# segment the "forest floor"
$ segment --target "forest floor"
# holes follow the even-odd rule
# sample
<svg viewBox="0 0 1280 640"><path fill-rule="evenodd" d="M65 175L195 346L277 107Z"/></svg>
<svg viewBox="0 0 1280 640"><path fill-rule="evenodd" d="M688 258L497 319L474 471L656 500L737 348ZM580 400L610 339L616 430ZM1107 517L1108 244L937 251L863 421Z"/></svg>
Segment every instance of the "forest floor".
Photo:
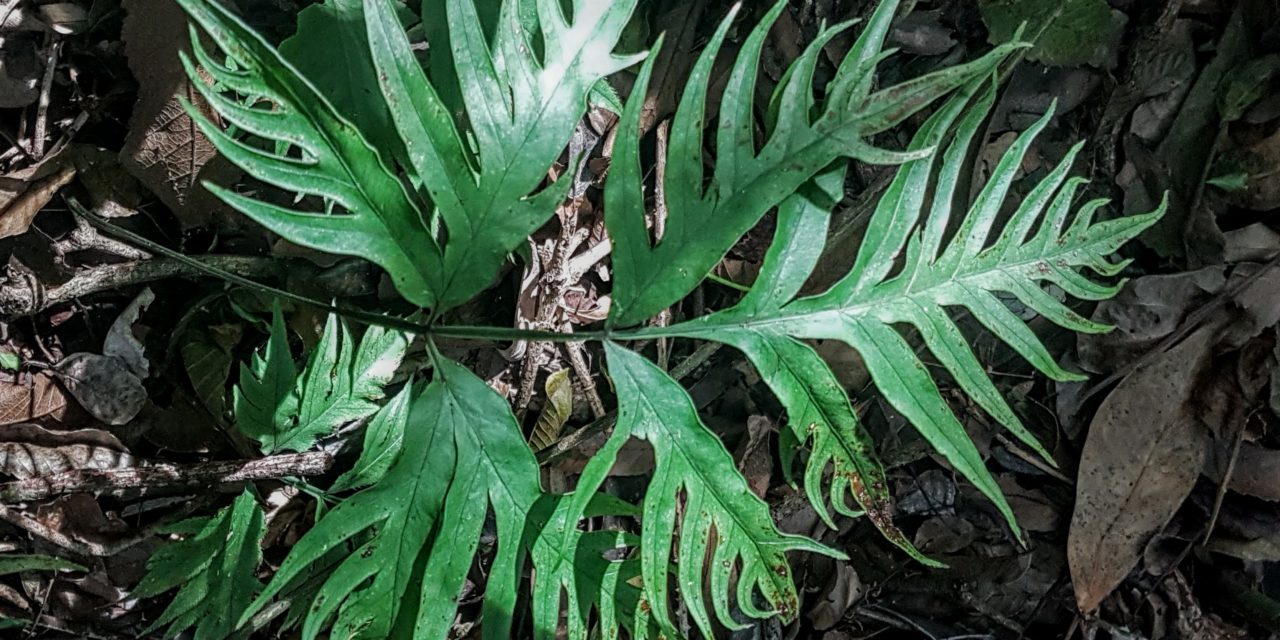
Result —
<svg viewBox="0 0 1280 640"><path fill-rule="evenodd" d="M777 401L741 355L678 341L660 345L666 360L695 364L681 381L783 528L846 551L849 561L799 554L792 560L803 606L793 626L762 621L732 638L824 638L1207 640L1280 637L1280 218L1280 64L1280 3L1262 0L920 0L896 20L887 45L900 51L881 66L884 85L977 56L1025 20L1035 45L1008 74L972 157L973 194L1014 139L1056 101L1056 114L1023 161L1022 175L1042 178L1077 141L1088 140L1074 170L1090 178L1087 195L1112 199L1112 215L1149 212L1167 191L1170 214L1126 249L1128 284L1116 299L1074 307L1082 315L1118 326L1111 334L1077 336L1029 314L1026 319L1065 366L1089 374L1086 382L1056 383L1039 375L998 340L975 330L974 349L1013 408L1052 454L1056 468L1007 435L945 377L940 385L1008 497L1027 538L1020 545L992 505L934 454L905 419L879 398L857 354L833 341L814 344L855 399L887 469L899 524L921 550L949 566L929 570L887 544L866 519L841 519L832 531L783 477L773 437L785 420ZM266 502L263 579L314 521L315 498L281 477L330 482L342 442L312 453L257 457L229 418L239 368L265 340L271 297L104 231L71 213L71 198L120 227L214 267L307 296L381 311L406 309L380 271L364 260L327 256L287 243L210 196L199 183L253 185L215 152L180 106L194 95L176 55L188 40L184 16L173 0L107 0L71 3L0 0L0 253L0 531L0 636L18 638L135 638L172 599L131 597L171 523L227 507L248 482ZM472 342L450 350L506 397L535 440L547 484L566 484L601 443L597 421L613 404L597 347ZM541 264L524 269L516 259L489 293L455 313L463 324L583 329L603 321L609 284L597 185L586 183L584 200L529 240ZM649 125L670 117L692 61L730 5L718 0L643 1L632 36L639 43L665 32L668 53L658 59ZM822 24L868 15L866 0L793 0L766 41L759 95L767 96ZM857 165L816 279L842 272L892 168ZM310 3L303 0L239 1L243 16L273 43L288 41ZM773 234L773 217L765 217L715 269L721 281L751 282ZM579 128L590 174L603 175L609 163L602 150L616 117L594 108ZM653 466L647 450L627 448L608 488L636 498ZM317 344L324 313L288 303L285 314L302 350ZM737 292L710 280L672 312L678 317L724 306ZM919 118L879 140L881 147L903 148ZM826 74L847 40L836 39L821 64ZM625 97L635 76L628 70L611 81ZM456 632L464 636L476 608L463 607ZM750 1L742 13L753 21L768 7ZM748 30L734 29L727 47L738 48ZM396 385L421 349L412 349ZM555 430L535 427L548 414Z"/></svg>

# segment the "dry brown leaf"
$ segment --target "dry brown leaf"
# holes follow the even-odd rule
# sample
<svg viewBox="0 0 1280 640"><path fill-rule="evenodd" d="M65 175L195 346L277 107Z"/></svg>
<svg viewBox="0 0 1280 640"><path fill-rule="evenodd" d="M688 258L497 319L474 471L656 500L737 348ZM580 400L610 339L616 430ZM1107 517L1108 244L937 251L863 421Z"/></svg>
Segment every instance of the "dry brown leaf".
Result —
<svg viewBox="0 0 1280 640"><path fill-rule="evenodd" d="M1102 334L1080 334L1077 338L1078 352L1081 364L1085 369L1097 373L1110 372L1130 363L1178 328L1188 314L1207 302L1224 289L1227 281L1224 267L1216 266L1182 273L1144 276L1131 280L1116 297L1099 303L1091 319L1114 326L1115 330Z"/></svg>
<svg viewBox="0 0 1280 640"><path fill-rule="evenodd" d="M238 173L229 163L217 156L215 149L183 109L178 99L187 99L214 118L205 102L191 86L178 57L178 50L188 48L187 38L173 35L187 33L185 14L177 4L169 0L126 0L124 6L127 12L123 33L129 65L139 83L139 95L120 156L122 164L168 206L185 226L199 225L207 221L209 213L219 207L216 198L198 186L202 179L221 181Z"/></svg>
<svg viewBox="0 0 1280 640"><path fill-rule="evenodd" d="M1273 502L1280 502L1280 451L1265 448L1253 443L1243 442L1236 457L1228 487L1233 491ZM1216 479L1222 478L1231 457L1231 448L1229 443L1222 443L1211 456L1205 471L1208 477Z"/></svg>
<svg viewBox="0 0 1280 640"><path fill-rule="evenodd" d="M72 354L58 363L54 369L71 395L93 416L104 423L115 426L126 424L140 413L147 399L146 391L141 382L120 358L81 352Z"/></svg>
<svg viewBox="0 0 1280 640"><path fill-rule="evenodd" d="M1196 379L1207 363L1222 328L1211 324L1201 328L1148 365L1138 369L1123 380L1101 405L1090 427L1081 457L1076 490L1076 504L1069 532L1067 553L1078 606L1083 613L1091 613L1125 578L1136 565L1149 538L1167 524L1191 490L1203 466L1206 438L1188 403L1196 389Z"/></svg>
<svg viewBox="0 0 1280 640"><path fill-rule="evenodd" d="M763 498L769 487L772 471L771 436L774 427L768 417L753 414L747 418L747 437L738 447L734 454L738 468L747 480L748 486L756 496Z"/></svg>
<svg viewBox="0 0 1280 640"><path fill-rule="evenodd" d="M25 233L40 210L46 205L59 189L71 181L76 175L76 168L59 157L51 157L33 166L0 178L0 238L16 236Z"/></svg>
<svg viewBox="0 0 1280 640"><path fill-rule="evenodd" d="M65 431L50 430L34 424L16 424L0 427L0 472L21 479L43 476L83 469L115 469L135 466L137 461L120 441L108 432L96 429Z"/></svg>
<svg viewBox="0 0 1280 640"><path fill-rule="evenodd" d="M10 375L0 376L0 426L24 422L51 415L58 417L64 412L68 403L68 397L52 376L43 371L29 377L20 377L16 380Z"/></svg>
<svg viewBox="0 0 1280 640"><path fill-rule="evenodd" d="M834 573L829 576L825 594L818 598L808 613L808 616L816 630L822 631L832 628L842 620L849 609L863 597L865 589L856 571L846 563L836 563Z"/></svg>

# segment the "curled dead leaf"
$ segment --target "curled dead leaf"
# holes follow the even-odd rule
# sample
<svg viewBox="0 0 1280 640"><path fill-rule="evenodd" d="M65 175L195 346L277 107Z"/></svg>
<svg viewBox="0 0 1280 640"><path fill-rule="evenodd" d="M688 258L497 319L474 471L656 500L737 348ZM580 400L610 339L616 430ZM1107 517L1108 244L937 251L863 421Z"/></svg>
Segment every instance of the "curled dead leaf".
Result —
<svg viewBox="0 0 1280 640"><path fill-rule="evenodd" d="M538 418L530 438L530 444L534 451L539 451L550 446L558 439L564 425L572 415L573 405L573 387L569 369L565 368L550 374L545 382L546 402Z"/></svg>
<svg viewBox="0 0 1280 640"><path fill-rule="evenodd" d="M76 470L92 469L96 470L135 467L137 461L117 438L103 430L89 429L66 431L49 430L34 424L16 424L0 427L0 473L22 479L44 476Z"/></svg>

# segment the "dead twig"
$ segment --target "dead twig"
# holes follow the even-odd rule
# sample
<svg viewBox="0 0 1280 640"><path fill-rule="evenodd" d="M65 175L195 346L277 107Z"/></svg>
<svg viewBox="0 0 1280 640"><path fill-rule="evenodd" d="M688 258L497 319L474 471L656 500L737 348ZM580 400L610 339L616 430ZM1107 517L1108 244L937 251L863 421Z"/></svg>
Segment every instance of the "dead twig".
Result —
<svg viewBox="0 0 1280 640"><path fill-rule="evenodd" d="M45 64L45 70L42 80L41 91L37 107L37 111L32 138L30 142L32 155L37 158L44 158L46 148L48 111L51 101L51 95L53 80L62 43L57 34L49 34Z"/></svg>
<svg viewBox="0 0 1280 640"><path fill-rule="evenodd" d="M150 488L181 489L209 488L210 486L276 478L313 476L325 473L332 463L332 457L323 451L278 455L252 460L224 461L181 465L177 464L159 463L119 469L91 470L78 470L52 475L36 477L0 484L0 504L39 500L67 493L100 492Z"/></svg>
<svg viewBox="0 0 1280 640"><path fill-rule="evenodd" d="M10 318L32 315L54 306L84 296L105 291L172 278L186 278L207 277L207 271L186 262L165 258L121 264L102 265L81 271L64 284L47 288L30 279L11 277L0 283L0 317ZM191 257L192 261L243 277L258 277L281 274L286 262L272 257L209 255Z"/></svg>

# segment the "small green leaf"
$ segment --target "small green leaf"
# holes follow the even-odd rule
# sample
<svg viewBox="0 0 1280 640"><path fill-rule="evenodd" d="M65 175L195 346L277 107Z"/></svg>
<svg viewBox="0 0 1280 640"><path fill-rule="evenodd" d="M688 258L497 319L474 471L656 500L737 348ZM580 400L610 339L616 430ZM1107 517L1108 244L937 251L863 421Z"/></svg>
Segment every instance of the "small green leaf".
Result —
<svg viewBox="0 0 1280 640"><path fill-rule="evenodd" d="M1218 109L1224 121L1233 122L1240 119L1249 108L1263 96L1272 79L1280 72L1280 55L1268 54L1244 63L1232 69L1220 85L1218 101Z"/></svg>
<svg viewBox="0 0 1280 640"><path fill-rule="evenodd" d="M0 351L0 370L11 371L18 371L21 366L21 358L17 355L9 351Z"/></svg>
<svg viewBox="0 0 1280 640"><path fill-rule="evenodd" d="M0 554L0 575L5 575L29 571L76 571L85 572L89 569L77 563L52 556L35 554Z"/></svg>
<svg viewBox="0 0 1280 640"><path fill-rule="evenodd" d="M148 559L146 575L133 591L133 597L148 598L175 588L180 589L162 615L153 622L144 633L148 634L167 625L166 638L195 626L196 640L219 640L229 637L237 627L237 622L261 586L254 575L261 558L260 545L264 531L263 514L248 489L228 507L206 522L203 528L194 537L167 545Z"/></svg>
<svg viewBox="0 0 1280 640"><path fill-rule="evenodd" d="M729 609L730 574L738 566L737 605L747 616L758 618L777 615L789 623L798 614L799 602L785 552L799 549L840 558L844 555L810 539L781 533L774 524L766 504L752 493L723 443L701 422L687 393L663 371L639 355L611 343L605 343L609 366L619 397L618 422L608 442L587 465L577 491L594 491L595 482L611 467L622 444L632 436L645 440L654 450L656 468L645 498L640 552L646 599L658 623L671 631L667 570L674 555L679 555L676 584L691 617L704 636L712 637L711 619L702 596L708 576L711 602L719 623L731 629L745 628L744 622L734 619ZM772 610L756 607L752 593L758 591Z"/></svg>
<svg viewBox="0 0 1280 640"><path fill-rule="evenodd" d="M404 333L379 327L369 327L357 348L348 326L335 315L330 314L321 338L301 372L297 372L290 354L282 316L277 305L273 313L272 331L268 340L265 358L254 354L249 367L241 366L241 379L235 390L236 421L242 432L258 441L265 454L285 450L302 451L311 447L317 438L330 433L338 426L372 415L379 408L375 402L383 398L383 388L390 380L407 349L408 339Z"/></svg>
<svg viewBox="0 0 1280 640"><path fill-rule="evenodd" d="M360 457L351 469L341 475L328 490L332 493L368 486L377 483L386 473L401 451L408 414L411 386L407 385L375 414L366 428Z"/></svg>
<svg viewBox="0 0 1280 640"><path fill-rule="evenodd" d="M1228 192L1237 192L1246 190L1248 188L1249 174L1246 172L1234 172L1210 178L1206 182L1208 185L1213 186Z"/></svg>
<svg viewBox="0 0 1280 640"><path fill-rule="evenodd" d="M248 365L241 364L239 380L233 391L233 405L236 424L242 433L263 443L264 453L275 449L274 445L283 426L290 424L297 411L297 398L293 395L298 374L289 345L282 312L277 301L273 307L270 334L263 354L253 353Z"/></svg>

